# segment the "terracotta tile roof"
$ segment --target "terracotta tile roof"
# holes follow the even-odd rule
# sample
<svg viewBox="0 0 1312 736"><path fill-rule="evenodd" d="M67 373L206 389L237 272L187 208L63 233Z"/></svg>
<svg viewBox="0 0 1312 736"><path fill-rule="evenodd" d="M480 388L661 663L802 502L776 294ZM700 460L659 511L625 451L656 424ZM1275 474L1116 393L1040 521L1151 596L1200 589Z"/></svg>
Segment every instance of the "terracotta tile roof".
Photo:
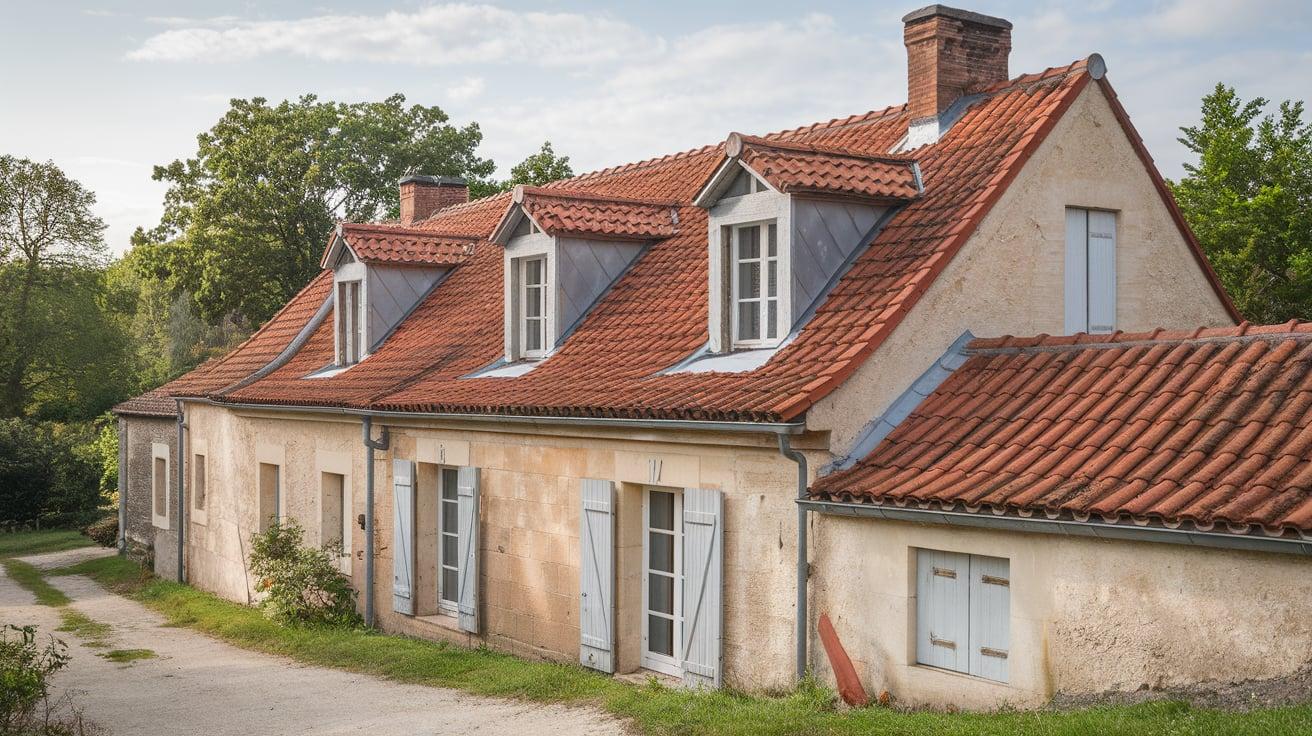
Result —
<svg viewBox="0 0 1312 736"><path fill-rule="evenodd" d="M1073 100L1091 82L1083 61L1001 86L982 97L937 143L914 151L922 173L923 194L902 207L842 278L794 339L757 370L740 373L662 373L703 346L707 338L707 224L705 211L690 204L700 187L726 159L722 147L708 147L577 177L545 187L606 198L678 201L678 232L649 246L550 358L518 378L464 378L497 360L503 352L502 248L484 240L367 360L330 378L302 378L332 361L332 329L323 325L290 362L259 380L222 394L221 400L248 403L350 406L387 410L741 421L793 421L847 378L884 341L968 238ZM794 144L883 158L907 132L905 105L769 135L772 144ZM509 193L443 209L410 229L489 237L512 201Z"/></svg>
<svg viewBox="0 0 1312 736"><path fill-rule="evenodd" d="M677 231L676 209L678 202L671 200L638 199L597 194L558 187L549 188L517 186L512 195L513 203L506 213L508 218L517 204L547 233L554 236L566 235L636 240L652 240L673 237Z"/></svg>
<svg viewBox="0 0 1312 736"><path fill-rule="evenodd" d="M112 413L120 415L166 418L173 418L177 416L176 402L163 387L160 387L120 403L113 407Z"/></svg>
<svg viewBox="0 0 1312 736"><path fill-rule="evenodd" d="M1312 532L1312 322L1281 325L1098 336L1011 338L971 341L968 360L939 386L867 456L851 468L816 480L810 492L816 499L1043 514L1052 516L1180 525L1244 533L1252 526L1273 534Z"/></svg>
<svg viewBox="0 0 1312 736"><path fill-rule="evenodd" d="M792 142L783 142L733 134L725 144L726 153L739 159L780 192L837 195L886 203L899 203L915 198L920 192L918 178L913 160L905 157L866 155L846 150Z"/></svg>
<svg viewBox="0 0 1312 736"><path fill-rule="evenodd" d="M461 234L447 234L395 226L342 223L337 230L358 259L364 262L397 265L418 265L451 266L461 264L472 255L474 242L479 239L477 235Z"/></svg>

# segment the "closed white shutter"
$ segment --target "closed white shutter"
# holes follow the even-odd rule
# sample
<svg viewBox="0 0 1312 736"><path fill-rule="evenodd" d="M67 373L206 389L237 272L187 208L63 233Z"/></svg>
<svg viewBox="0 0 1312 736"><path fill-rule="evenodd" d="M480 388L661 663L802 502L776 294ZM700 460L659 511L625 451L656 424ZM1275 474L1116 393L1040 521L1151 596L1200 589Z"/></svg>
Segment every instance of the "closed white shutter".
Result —
<svg viewBox="0 0 1312 736"><path fill-rule="evenodd" d="M1009 563L1006 559L974 555L970 559L970 674L1002 682L1008 681L1009 629L1010 625L1010 586Z"/></svg>
<svg viewBox="0 0 1312 736"><path fill-rule="evenodd" d="M1116 330L1116 213L1104 211L1088 211L1088 333L1109 333Z"/></svg>
<svg viewBox="0 0 1312 736"><path fill-rule="evenodd" d="M394 508L393 573L393 607L396 612L414 616L415 606L413 591L413 565L414 555L413 538L414 516L414 464L407 460L393 460Z"/></svg>
<svg viewBox="0 0 1312 736"><path fill-rule="evenodd" d="M1064 324L1066 334L1072 334L1088 331L1088 257L1087 253L1088 211L1083 209L1066 208L1066 230L1064 284L1065 317Z"/></svg>
<svg viewBox="0 0 1312 736"><path fill-rule="evenodd" d="M682 654L683 680L685 685L720 687L722 673L721 655L723 564L723 527L722 494L716 490L689 488L683 493L683 631Z"/></svg>
<svg viewBox="0 0 1312 736"><path fill-rule="evenodd" d="M970 587L969 555L921 549L917 553L917 661L923 664L963 672L969 671L969 601Z"/></svg>
<svg viewBox="0 0 1312 736"><path fill-rule="evenodd" d="M581 484L580 549L580 662L585 666L609 673L614 671L614 493L612 481L583 479Z"/></svg>
<svg viewBox="0 0 1312 736"><path fill-rule="evenodd" d="M458 536L457 540L460 563L458 575L458 617L460 629L476 634L479 630L478 611L478 592L479 570L478 565L479 531L479 469L475 467L459 467L457 479Z"/></svg>

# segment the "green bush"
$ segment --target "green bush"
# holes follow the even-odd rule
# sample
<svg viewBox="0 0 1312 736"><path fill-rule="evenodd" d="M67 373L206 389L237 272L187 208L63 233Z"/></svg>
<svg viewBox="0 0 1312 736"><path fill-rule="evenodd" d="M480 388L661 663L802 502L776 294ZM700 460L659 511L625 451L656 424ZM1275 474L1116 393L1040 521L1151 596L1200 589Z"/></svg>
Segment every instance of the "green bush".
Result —
<svg viewBox="0 0 1312 736"><path fill-rule="evenodd" d="M32 626L21 627L7 624L0 631L0 736L61 736L87 733L96 730L83 723L76 710L58 716L66 699L50 700L51 678L70 662L66 645L52 636L44 646L38 643L36 628Z"/></svg>
<svg viewBox="0 0 1312 736"><path fill-rule="evenodd" d="M113 547L117 544L119 533L118 516L114 514L105 516L83 528L82 533L103 547Z"/></svg>
<svg viewBox="0 0 1312 736"><path fill-rule="evenodd" d="M99 433L91 424L38 423L22 419L0 419L0 524L13 523L24 525L38 523L42 526L80 526L97 519L104 499L101 494L102 460L96 448Z"/></svg>
<svg viewBox="0 0 1312 736"><path fill-rule="evenodd" d="M249 566L257 579L256 589L265 595L259 604L270 618L283 624L304 625L357 626L362 622L355 609L355 595L347 578L340 573L327 551L303 545L304 531L293 519L281 524L275 523L267 531L253 535Z"/></svg>

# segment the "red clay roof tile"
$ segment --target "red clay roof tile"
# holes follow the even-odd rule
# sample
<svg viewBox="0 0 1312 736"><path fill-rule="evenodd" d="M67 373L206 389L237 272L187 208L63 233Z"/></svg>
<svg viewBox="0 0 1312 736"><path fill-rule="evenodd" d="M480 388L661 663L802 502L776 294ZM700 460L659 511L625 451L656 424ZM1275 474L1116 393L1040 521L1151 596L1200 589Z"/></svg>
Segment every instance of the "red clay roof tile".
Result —
<svg viewBox="0 0 1312 736"><path fill-rule="evenodd" d="M477 235L441 233L397 226L342 223L337 231L361 262L397 265L455 266L466 261L473 253L474 243L479 239Z"/></svg>

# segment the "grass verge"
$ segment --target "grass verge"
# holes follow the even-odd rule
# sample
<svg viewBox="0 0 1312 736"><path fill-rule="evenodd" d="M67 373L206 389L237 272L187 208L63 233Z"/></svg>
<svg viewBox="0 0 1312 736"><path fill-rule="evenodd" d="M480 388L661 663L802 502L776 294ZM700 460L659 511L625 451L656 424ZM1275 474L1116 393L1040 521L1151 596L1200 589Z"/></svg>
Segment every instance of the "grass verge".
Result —
<svg viewBox="0 0 1312 736"><path fill-rule="evenodd" d="M43 530L6 533L0 533L0 558L21 555L33 555L91 546L95 543L77 530Z"/></svg>
<svg viewBox="0 0 1312 736"><path fill-rule="evenodd" d="M467 692L545 702L596 705L617 716L629 719L644 733L726 735L865 734L989 736L1007 734L1056 736L1168 734L1175 736L1235 734L1312 733L1312 705L1241 713L1196 709L1175 701L1078 710L957 714L899 711L882 708L839 710L832 692L809 681L790 694L773 697L747 695L730 691L693 692L650 684L633 686L573 665L528 661L482 649L470 650L441 643L358 630L289 628L270 622L258 610L232 603L190 587L149 577L133 562L117 557L91 560L55 573L83 573L163 614L172 625L187 626L248 649L286 656L301 662L381 676L396 681L454 688Z"/></svg>
<svg viewBox="0 0 1312 736"><path fill-rule="evenodd" d="M31 592L39 604L57 609L62 622L58 631L72 634L83 640L88 647L101 648L109 646L108 638L111 633L111 626L93 620L70 606L71 600L61 591L49 583L45 578L46 573L30 564L16 559L2 559L0 563L4 568L7 575L19 585Z"/></svg>
<svg viewBox="0 0 1312 736"><path fill-rule="evenodd" d="M157 654L153 650L147 649L115 649L100 654L99 656L110 661L127 664L139 660L156 658Z"/></svg>

